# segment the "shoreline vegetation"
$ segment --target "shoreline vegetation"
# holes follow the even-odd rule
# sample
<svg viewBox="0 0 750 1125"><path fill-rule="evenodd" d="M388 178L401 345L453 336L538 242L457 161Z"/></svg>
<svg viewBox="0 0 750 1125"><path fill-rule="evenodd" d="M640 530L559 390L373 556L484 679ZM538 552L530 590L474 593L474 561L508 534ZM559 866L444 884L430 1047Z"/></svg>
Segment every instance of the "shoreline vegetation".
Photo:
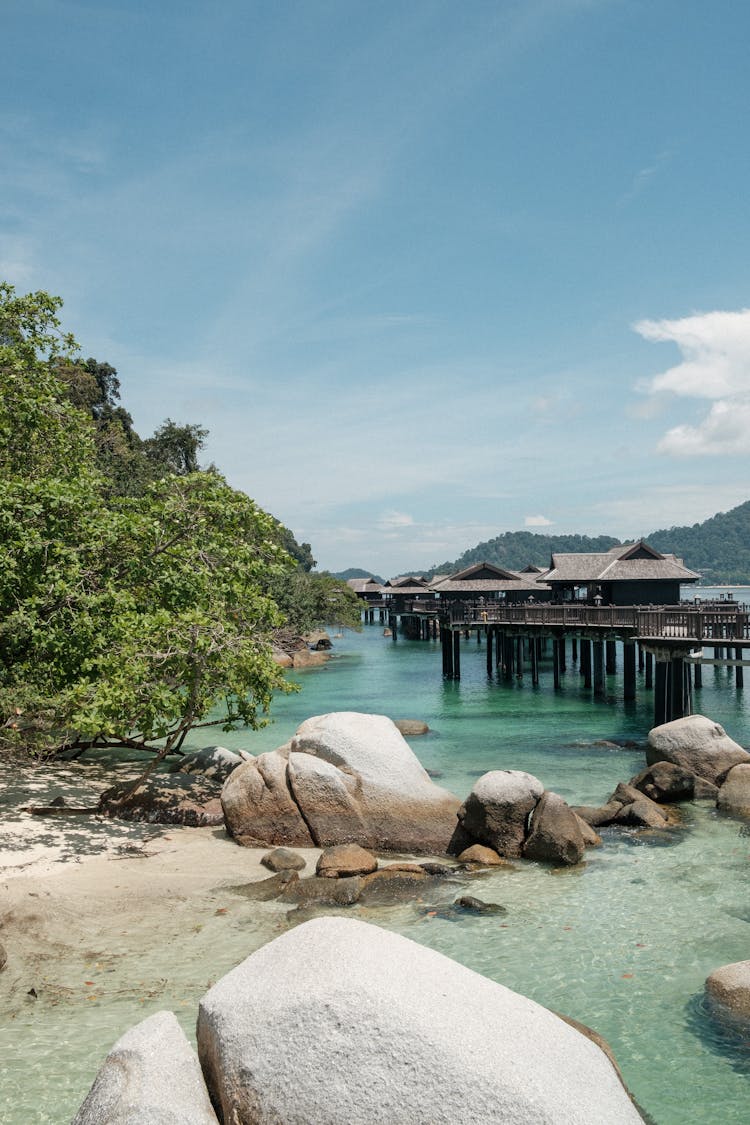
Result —
<svg viewBox="0 0 750 1125"><path fill-rule="evenodd" d="M359 628L359 606L350 588L326 572L316 573L310 548L242 492L231 488L214 465L202 468L198 460L207 433L199 424L178 425L168 418L151 438L141 439L121 401L116 369L94 359L84 359L74 339L61 328L59 299L42 292L19 297L12 286L0 282L0 677L0 753L43 759L120 746L153 753L140 780L181 747L190 731L206 726L256 729L266 723L273 692L292 690L273 655L273 645L327 623Z"/></svg>

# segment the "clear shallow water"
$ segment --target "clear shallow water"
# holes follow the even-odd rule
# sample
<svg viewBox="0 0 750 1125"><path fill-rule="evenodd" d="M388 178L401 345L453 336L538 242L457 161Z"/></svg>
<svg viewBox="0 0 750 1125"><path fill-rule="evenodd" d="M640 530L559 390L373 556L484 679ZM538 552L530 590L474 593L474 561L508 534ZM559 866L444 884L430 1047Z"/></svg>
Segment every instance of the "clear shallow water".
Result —
<svg viewBox="0 0 750 1125"><path fill-rule="evenodd" d="M581 870L556 872L531 864L481 878L471 892L509 908L506 916L447 919L429 912L442 899L452 901L457 889L446 887L423 903L359 911L358 916L396 930L595 1028L610 1041L630 1089L658 1125L681 1125L685 1122L745 1123L750 1117L750 1047L720 1036L703 1015L700 1001L706 975L716 966L750 957L750 836L744 826L700 805L686 809L686 825L667 847L611 832ZM642 742L652 721L650 692L624 707L619 676L609 679L610 702L594 701L581 687L577 670L569 665L561 692L553 693L549 667L540 685L487 683L483 651L474 639L464 642L461 683L442 683L439 648L434 642L391 642L373 625L335 642L338 656L323 668L297 675L303 691L278 700L275 724L263 731L213 735L199 739L260 751L283 743L306 716L330 710L353 709L427 720L432 733L410 741L426 767L443 773L439 783L465 796L475 777L491 768L525 768L574 803L598 803L643 765ZM0 1054L6 1074L0 1093L0 1119L11 1124L68 1121L81 1101L109 1045L131 1024L162 1007L172 1008L192 1036L197 1002L209 983L290 924L285 906L249 902L223 888L212 894L139 919L125 916L120 933L91 933L90 947L47 966L36 1001L18 987L0 1028ZM731 673L707 667L695 707L721 722L738 742L750 746L750 687L736 693Z"/></svg>

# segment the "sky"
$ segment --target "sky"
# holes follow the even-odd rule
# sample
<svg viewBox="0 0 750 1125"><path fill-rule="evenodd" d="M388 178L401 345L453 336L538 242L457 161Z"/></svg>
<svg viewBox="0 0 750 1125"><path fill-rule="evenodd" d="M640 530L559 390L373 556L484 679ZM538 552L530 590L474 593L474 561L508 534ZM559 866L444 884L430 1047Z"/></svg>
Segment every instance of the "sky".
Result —
<svg viewBox="0 0 750 1125"><path fill-rule="evenodd" d="M387 576L426 569L504 531L605 534L627 539L704 519L750 499L750 65L750 5L741 0L224 0L2 0L0 132L0 277L24 292L43 288L64 298L63 325L77 336L84 354L115 365L137 430L146 437L167 417L209 428L205 458L312 546L320 568L360 567Z"/></svg>

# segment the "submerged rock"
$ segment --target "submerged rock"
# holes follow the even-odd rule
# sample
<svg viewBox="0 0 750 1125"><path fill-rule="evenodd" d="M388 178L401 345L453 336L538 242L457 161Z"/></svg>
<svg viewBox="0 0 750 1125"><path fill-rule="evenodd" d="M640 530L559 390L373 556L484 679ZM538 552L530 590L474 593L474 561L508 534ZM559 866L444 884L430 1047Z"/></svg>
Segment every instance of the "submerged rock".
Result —
<svg viewBox="0 0 750 1125"><path fill-rule="evenodd" d="M512 864L502 857L492 848L480 844L476 844L463 850L457 858L459 863L470 865L475 865L491 867L504 867L510 869L514 869Z"/></svg>
<svg viewBox="0 0 750 1125"><path fill-rule="evenodd" d="M637 1125L641 1121L609 1060L599 1047L544 1008L429 949L374 926L345 918L324 918L305 923L258 950L214 986L201 1000L197 1031L198 1049L207 1084L224 1121L291 1123L324 1122L328 1125L369 1125L420 1122L449 1125L459 1122L513 1122L517 1125L557 1125L567 1122Z"/></svg>
<svg viewBox="0 0 750 1125"><path fill-rule="evenodd" d="M507 914L507 908L499 904L493 903L489 903L470 895L462 895L455 900L453 904L454 909L464 913L487 915L503 915Z"/></svg>
<svg viewBox="0 0 750 1125"><path fill-rule="evenodd" d="M426 722L420 720L406 719L398 719L393 722L402 735L410 737L423 735L429 732L430 728Z"/></svg>
<svg viewBox="0 0 750 1125"><path fill-rule="evenodd" d="M160 1011L128 1030L114 1045L107 1056L87 1096L75 1117L72 1125L130 1125L175 1125L179 1122L189 1122L193 1125L217 1125L217 1118L210 1101L197 1057L172 1012Z"/></svg>

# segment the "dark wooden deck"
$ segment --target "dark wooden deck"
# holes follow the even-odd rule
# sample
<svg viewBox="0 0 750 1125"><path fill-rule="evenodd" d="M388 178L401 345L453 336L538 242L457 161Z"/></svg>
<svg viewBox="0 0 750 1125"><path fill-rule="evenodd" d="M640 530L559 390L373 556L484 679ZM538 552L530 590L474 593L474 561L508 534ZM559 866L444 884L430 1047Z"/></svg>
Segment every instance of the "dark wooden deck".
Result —
<svg viewBox="0 0 750 1125"><path fill-rule="evenodd" d="M473 629L487 625L524 633L534 630L552 635L560 632L637 641L691 642L707 644L724 641L743 647L750 644L750 608L734 603L711 607L675 606L593 606L586 604L540 604L467 601L448 603L412 601L400 609L400 615L426 616L439 619L442 626L452 630Z"/></svg>

